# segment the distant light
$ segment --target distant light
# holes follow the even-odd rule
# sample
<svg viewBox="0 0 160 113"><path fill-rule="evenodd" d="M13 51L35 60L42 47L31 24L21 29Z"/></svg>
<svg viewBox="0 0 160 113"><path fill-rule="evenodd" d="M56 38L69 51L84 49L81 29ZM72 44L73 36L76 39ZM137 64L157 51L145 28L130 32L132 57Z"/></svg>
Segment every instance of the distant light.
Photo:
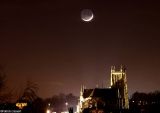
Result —
<svg viewBox="0 0 160 113"><path fill-rule="evenodd" d="M70 113L67 111L63 111L65 112L60 112L63 113Z"/></svg>
<svg viewBox="0 0 160 113"><path fill-rule="evenodd" d="M66 102L65 105L68 106L68 102Z"/></svg>
<svg viewBox="0 0 160 113"><path fill-rule="evenodd" d="M16 105L19 109L23 109L23 107L27 106L27 103L16 103Z"/></svg>
<svg viewBox="0 0 160 113"><path fill-rule="evenodd" d="M45 112L47 113L51 113L51 111L49 109Z"/></svg>

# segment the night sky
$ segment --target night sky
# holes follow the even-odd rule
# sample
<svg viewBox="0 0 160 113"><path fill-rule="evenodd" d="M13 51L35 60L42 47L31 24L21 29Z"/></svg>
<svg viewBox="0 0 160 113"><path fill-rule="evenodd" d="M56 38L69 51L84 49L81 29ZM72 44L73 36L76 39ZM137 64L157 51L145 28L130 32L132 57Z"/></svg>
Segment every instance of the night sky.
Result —
<svg viewBox="0 0 160 113"><path fill-rule="evenodd" d="M7 76L7 85L17 92L22 89L27 80L37 83L39 87L39 95L44 98L60 93L72 93L78 96L81 84L85 84L89 88L94 88L98 83L100 87L103 83L109 86L110 80L110 68L113 64L117 66L122 64L127 67L127 76L129 92L130 95L136 91L148 92L158 90L160 90L160 72L159 74L160 66L160 13L159 4L152 1L132 0L133 1L127 0L123 1L117 0L54 0L50 1L44 0L0 0L0 63L5 69ZM93 12L95 17L92 22L87 23L82 21L80 15L82 9L91 9Z"/></svg>

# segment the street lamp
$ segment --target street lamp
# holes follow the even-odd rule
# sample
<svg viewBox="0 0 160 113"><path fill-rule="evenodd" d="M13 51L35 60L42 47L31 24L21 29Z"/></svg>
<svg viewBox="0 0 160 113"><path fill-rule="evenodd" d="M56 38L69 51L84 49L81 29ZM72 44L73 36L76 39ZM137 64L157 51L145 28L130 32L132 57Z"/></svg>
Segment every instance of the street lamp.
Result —
<svg viewBox="0 0 160 113"><path fill-rule="evenodd" d="M68 110L68 102L65 103L66 107L66 113Z"/></svg>
<svg viewBox="0 0 160 113"><path fill-rule="evenodd" d="M47 113L51 113L51 112L48 108L46 112Z"/></svg>

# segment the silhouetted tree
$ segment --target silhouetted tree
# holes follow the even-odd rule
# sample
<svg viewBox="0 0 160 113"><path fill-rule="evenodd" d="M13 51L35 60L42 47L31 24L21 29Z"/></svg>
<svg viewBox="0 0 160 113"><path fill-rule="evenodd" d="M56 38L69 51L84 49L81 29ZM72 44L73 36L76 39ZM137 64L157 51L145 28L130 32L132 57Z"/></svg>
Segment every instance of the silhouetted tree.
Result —
<svg viewBox="0 0 160 113"><path fill-rule="evenodd" d="M6 76L4 72L2 72L4 71L0 69L0 93L2 91L5 86L5 82Z"/></svg>
<svg viewBox="0 0 160 113"><path fill-rule="evenodd" d="M20 97L17 101L20 102L27 102L28 105L21 111L24 113L45 113L46 107L44 100L38 96L37 91L38 93L38 85L30 81L28 81L26 82L26 86L23 91L23 92Z"/></svg>
<svg viewBox="0 0 160 113"><path fill-rule="evenodd" d="M77 106L76 106L78 103L78 97L74 95L71 93L70 93L66 95L66 100L68 103L68 107L69 107L73 108L73 112L75 112Z"/></svg>
<svg viewBox="0 0 160 113"><path fill-rule="evenodd" d="M159 109L160 103L160 91L154 91L156 92L144 93L135 92L132 96L130 100L130 109L131 113L160 113L160 107Z"/></svg>
<svg viewBox="0 0 160 113"><path fill-rule="evenodd" d="M22 95L20 96L19 101L25 101L31 103L36 99L38 98L37 94L38 88L37 84L34 83L30 81L27 81L26 86L23 91Z"/></svg>
<svg viewBox="0 0 160 113"><path fill-rule="evenodd" d="M11 101L12 97L12 91L9 90L6 85L6 75L2 66L0 66L0 103L7 103Z"/></svg>

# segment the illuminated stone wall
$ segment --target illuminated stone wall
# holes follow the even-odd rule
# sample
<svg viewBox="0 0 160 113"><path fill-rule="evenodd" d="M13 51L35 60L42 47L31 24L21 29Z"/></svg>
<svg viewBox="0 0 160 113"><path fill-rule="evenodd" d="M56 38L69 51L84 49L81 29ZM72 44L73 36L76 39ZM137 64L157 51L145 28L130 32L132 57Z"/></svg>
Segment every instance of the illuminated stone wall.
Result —
<svg viewBox="0 0 160 113"><path fill-rule="evenodd" d="M119 92L119 107L123 109L129 109L129 105L128 92L127 83L126 72L126 68L123 66L120 67L120 69L116 70L115 66L112 66L111 69L111 88L117 88Z"/></svg>

